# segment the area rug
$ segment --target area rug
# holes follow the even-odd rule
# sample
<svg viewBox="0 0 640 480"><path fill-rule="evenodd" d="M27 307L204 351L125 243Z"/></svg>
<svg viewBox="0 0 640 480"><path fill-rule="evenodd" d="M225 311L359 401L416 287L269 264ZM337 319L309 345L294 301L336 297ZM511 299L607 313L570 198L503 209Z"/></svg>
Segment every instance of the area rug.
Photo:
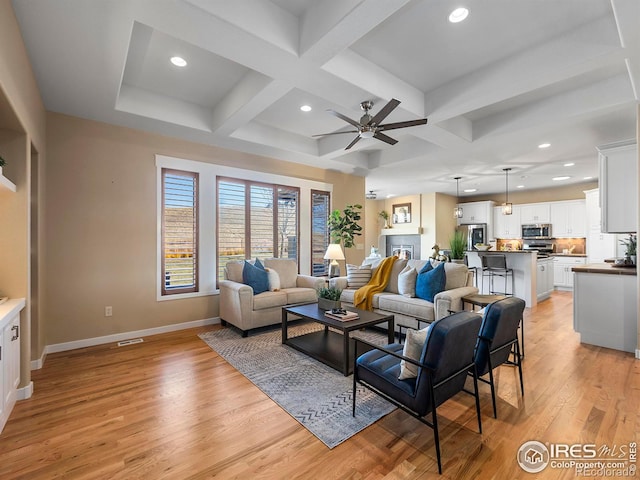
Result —
<svg viewBox="0 0 640 480"><path fill-rule="evenodd" d="M352 417L352 376L346 377L336 370L321 363L290 347L281 344L281 329L250 335L245 339L232 328L223 329L205 333L199 335L208 345L327 446L333 448L397 408L370 391L358 386L357 394L356 417ZM303 324L289 327L289 336L295 336L322 328L319 324ZM360 331L354 334L380 344L386 344L386 335Z"/></svg>

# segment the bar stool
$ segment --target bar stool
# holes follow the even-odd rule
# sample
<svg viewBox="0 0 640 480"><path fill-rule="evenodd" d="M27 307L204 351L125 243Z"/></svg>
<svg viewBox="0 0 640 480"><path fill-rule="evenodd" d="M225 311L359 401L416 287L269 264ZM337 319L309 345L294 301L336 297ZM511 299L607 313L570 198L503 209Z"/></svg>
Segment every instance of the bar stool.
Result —
<svg viewBox="0 0 640 480"><path fill-rule="evenodd" d="M489 276L489 294L499 294L513 296L514 294L515 288L513 269L506 266L506 255L502 254L486 254L481 256L482 268L482 281L481 290L484 294L484 280L485 276ZM500 277L504 278L504 292L498 292L494 290L494 277ZM507 292L507 284L509 275L511 278L511 293Z"/></svg>
<svg viewBox="0 0 640 480"><path fill-rule="evenodd" d="M473 272L473 276L474 286L478 288L478 267L469 267L468 262L468 256L465 252L463 259L464 265L467 266L468 270Z"/></svg>

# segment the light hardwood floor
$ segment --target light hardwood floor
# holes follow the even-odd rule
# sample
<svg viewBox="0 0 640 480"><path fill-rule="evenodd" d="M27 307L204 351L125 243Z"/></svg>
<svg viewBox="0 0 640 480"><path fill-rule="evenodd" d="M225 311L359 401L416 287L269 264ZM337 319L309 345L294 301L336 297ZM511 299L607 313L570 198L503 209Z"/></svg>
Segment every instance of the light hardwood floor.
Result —
<svg viewBox="0 0 640 480"><path fill-rule="evenodd" d="M145 338L145 343L124 347L106 345L49 355L42 370L32 372L36 391L31 399L18 402L0 438L0 479L95 479L179 479L228 478L255 479L407 479L442 478L460 479L577 478L573 469L547 469L536 475L524 473L515 461L518 449L523 442L536 439L544 443L588 443L616 445L640 442L640 362L630 354L580 344L572 328L572 305L570 293L554 293L550 299L525 312L526 357L524 361L525 397L520 397L515 368L502 366L498 370L498 419L493 419L488 385L480 385L484 433L478 434L472 397L462 394L439 408L444 475L438 476L432 430L397 410L331 451L202 342L196 334L207 329L195 329Z"/></svg>

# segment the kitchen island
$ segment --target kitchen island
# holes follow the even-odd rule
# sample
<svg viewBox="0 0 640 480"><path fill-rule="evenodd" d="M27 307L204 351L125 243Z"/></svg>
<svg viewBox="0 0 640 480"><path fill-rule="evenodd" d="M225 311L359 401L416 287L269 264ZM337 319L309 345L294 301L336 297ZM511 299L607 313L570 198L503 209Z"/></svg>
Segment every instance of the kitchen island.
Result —
<svg viewBox="0 0 640 480"><path fill-rule="evenodd" d="M634 353L639 358L637 331L638 333L637 300L638 291L637 280L637 271L635 267L621 267L606 263L598 263L573 267L574 279L574 297L573 301L574 319L574 330L580 334L580 342Z"/></svg>
<svg viewBox="0 0 640 480"><path fill-rule="evenodd" d="M531 251L516 250L506 251L491 251L481 252L475 250L467 252L468 263L469 267L477 267L477 285L481 293L488 294L490 288L489 283L490 279L486 276L483 280L481 257L485 255L505 254L507 267L513 269L513 273L514 295L524 300L526 307L532 307L537 305L537 295L536 291L537 273L537 251ZM497 277L494 281L494 289L502 291L504 288L504 280ZM511 279L507 279L507 292L511 294Z"/></svg>

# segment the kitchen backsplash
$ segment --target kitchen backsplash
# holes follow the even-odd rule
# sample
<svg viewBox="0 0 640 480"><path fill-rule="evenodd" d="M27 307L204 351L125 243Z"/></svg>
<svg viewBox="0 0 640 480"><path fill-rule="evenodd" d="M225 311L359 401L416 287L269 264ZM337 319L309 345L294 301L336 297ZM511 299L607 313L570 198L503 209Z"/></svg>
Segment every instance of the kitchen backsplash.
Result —
<svg viewBox="0 0 640 480"><path fill-rule="evenodd" d="M586 238L556 238L547 242L554 244L554 253L561 253L565 250L573 254L586 254ZM496 241L495 250L521 250L523 245L523 241L516 239L497 239Z"/></svg>

